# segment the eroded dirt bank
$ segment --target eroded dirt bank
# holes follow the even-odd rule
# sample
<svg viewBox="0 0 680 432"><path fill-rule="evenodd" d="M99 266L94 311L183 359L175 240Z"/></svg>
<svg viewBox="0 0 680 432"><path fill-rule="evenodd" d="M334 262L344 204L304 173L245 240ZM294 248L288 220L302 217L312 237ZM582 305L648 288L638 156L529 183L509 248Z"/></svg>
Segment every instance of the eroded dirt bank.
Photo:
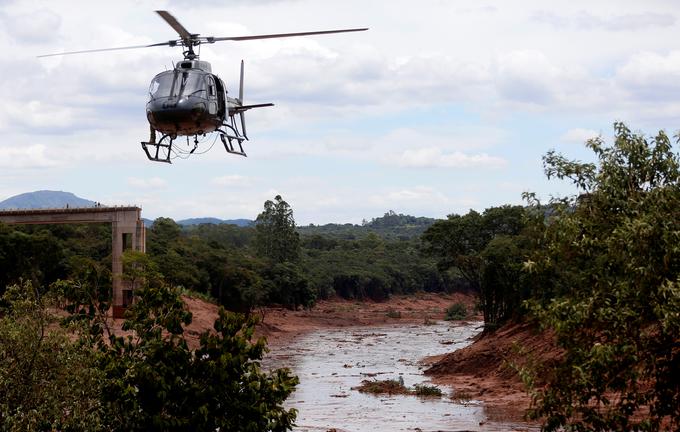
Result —
<svg viewBox="0 0 680 432"><path fill-rule="evenodd" d="M525 324L514 324L502 328L492 334L481 336L470 346L448 354L423 359L423 363L429 367L426 373L435 384L450 385L459 396L485 402L489 416L499 421L518 421L529 406L530 399L515 371L509 367L509 363L523 364L532 357L549 358L556 355L550 336L536 333L532 326ZM292 311L281 308L267 308L262 311L265 321L258 327L257 334L267 338L270 349L274 352L292 338L317 330L347 327L391 324L426 325L430 322L444 319L446 308L455 303L464 303L471 312L475 301L473 297L457 293L448 295L434 294L423 294L408 296L395 296L385 302L355 301L336 299L319 301L311 310ZM184 298L193 314L194 320L187 333L198 344L198 335L206 329L211 329L218 310L217 306L193 298Z"/></svg>
<svg viewBox="0 0 680 432"><path fill-rule="evenodd" d="M278 342L311 331L322 329L356 326L408 323L419 323L424 325L431 321L442 320L445 316L446 309L454 303L464 303L469 311L473 311L474 303L473 297L457 293L453 294L432 294L427 293L407 296L395 296L384 302L360 301L351 301L338 298L320 301L310 310L304 310L292 311L281 308L265 308L263 322L259 327L258 334L266 337L271 346L275 347Z"/></svg>
<svg viewBox="0 0 680 432"><path fill-rule="evenodd" d="M464 348L445 355L432 357L425 360L430 366L425 372L434 383L448 385L474 399L484 401L489 415L496 420L519 420L530 404L531 400L514 367L522 367L534 360L549 361L558 357L559 353L550 334L538 332L533 325L525 323L506 325L493 333L480 335L474 343Z"/></svg>

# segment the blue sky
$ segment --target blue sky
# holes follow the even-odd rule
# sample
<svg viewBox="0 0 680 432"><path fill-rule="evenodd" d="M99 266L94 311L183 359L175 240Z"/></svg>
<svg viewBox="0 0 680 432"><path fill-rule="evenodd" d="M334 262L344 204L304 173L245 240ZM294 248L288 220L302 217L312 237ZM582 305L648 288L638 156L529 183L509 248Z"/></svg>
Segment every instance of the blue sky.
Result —
<svg viewBox="0 0 680 432"><path fill-rule="evenodd" d="M598 134L610 139L613 121L624 121L634 130L654 135L661 128L674 135L680 128L680 3L666 0L632 1L458 1L454 0L392 1L355 0L171 1L137 1L97 2L0 0L0 43L8 54L0 59L2 103L0 107L0 199L38 189L63 190L106 204L140 204L144 216L254 218L266 200L280 194L293 206L297 223L358 222L390 211L436 217L520 201L523 191L536 191L542 198L574 192L565 184L544 179L540 157L552 148L574 158L590 159L583 141ZM277 106L248 112L248 159L226 154L218 140L211 152L167 165L148 162L138 143L149 138L144 110L150 78L181 58L180 50L167 47L40 59L36 55L63 51L155 43L177 38L173 31L154 12L157 8L170 10L189 31L208 36L232 36L370 26L369 32L315 37L217 44L203 47L200 58L210 62L232 93L236 93L240 59L246 62L246 103L274 102Z"/></svg>

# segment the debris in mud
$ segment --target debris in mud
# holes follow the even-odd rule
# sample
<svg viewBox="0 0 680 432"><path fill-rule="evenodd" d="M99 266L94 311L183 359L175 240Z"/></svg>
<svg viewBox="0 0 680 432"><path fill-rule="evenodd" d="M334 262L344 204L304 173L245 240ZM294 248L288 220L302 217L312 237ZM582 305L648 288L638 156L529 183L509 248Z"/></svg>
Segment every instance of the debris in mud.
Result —
<svg viewBox="0 0 680 432"><path fill-rule="evenodd" d="M358 390L359 392L377 395L385 394L390 395L414 395L422 397L441 397L444 393L437 387L424 384L416 384L412 389L405 386L403 378L401 376L396 380L392 379L382 380L363 380L360 386L351 388L354 390Z"/></svg>
<svg viewBox="0 0 680 432"><path fill-rule="evenodd" d="M386 394L390 395L397 394L411 394L411 391L404 385L403 378L400 377L399 380L390 379L384 380L363 380L360 386L351 389L364 393L368 393L377 395L382 394Z"/></svg>

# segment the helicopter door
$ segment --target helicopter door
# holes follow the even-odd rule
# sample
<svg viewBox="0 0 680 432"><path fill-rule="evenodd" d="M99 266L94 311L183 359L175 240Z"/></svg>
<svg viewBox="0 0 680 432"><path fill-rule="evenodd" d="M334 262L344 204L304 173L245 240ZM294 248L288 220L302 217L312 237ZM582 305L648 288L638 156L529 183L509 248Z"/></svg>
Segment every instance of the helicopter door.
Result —
<svg viewBox="0 0 680 432"><path fill-rule="evenodd" d="M218 108L218 115L222 117L225 113L225 90L223 82L216 76L213 76L216 84Z"/></svg>
<svg viewBox="0 0 680 432"><path fill-rule="evenodd" d="M217 114L218 110L217 91L216 85L215 81L212 76L208 75L207 77L208 97L208 110L209 114L213 115Z"/></svg>

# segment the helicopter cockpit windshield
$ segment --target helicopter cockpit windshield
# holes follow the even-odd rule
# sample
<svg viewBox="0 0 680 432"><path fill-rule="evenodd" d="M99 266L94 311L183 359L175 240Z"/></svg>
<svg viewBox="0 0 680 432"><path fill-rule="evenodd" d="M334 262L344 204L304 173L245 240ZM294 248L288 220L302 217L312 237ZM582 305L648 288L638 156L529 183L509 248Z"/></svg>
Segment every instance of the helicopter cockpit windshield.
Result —
<svg viewBox="0 0 680 432"><path fill-rule="evenodd" d="M152 80L149 90L151 100L159 98L180 98L194 96L206 98L206 87L203 73L197 73L195 72L175 70L161 73Z"/></svg>

